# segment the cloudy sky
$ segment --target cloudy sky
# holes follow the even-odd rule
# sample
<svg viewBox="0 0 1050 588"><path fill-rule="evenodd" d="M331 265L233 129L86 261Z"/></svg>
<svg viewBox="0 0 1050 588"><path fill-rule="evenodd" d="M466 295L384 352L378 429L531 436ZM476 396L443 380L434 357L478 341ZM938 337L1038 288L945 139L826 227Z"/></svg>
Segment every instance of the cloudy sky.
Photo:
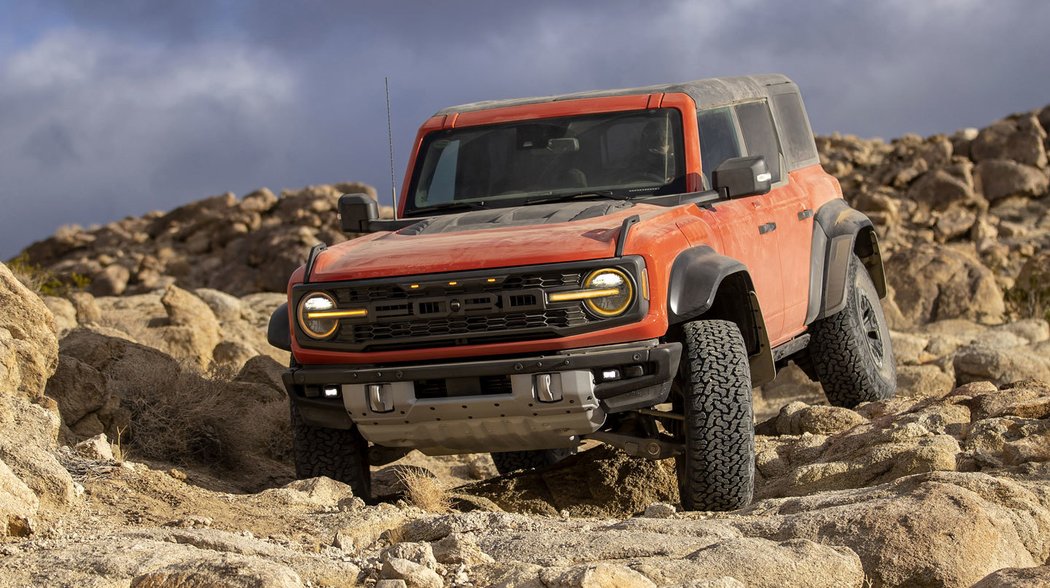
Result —
<svg viewBox="0 0 1050 588"><path fill-rule="evenodd" d="M67 223L90 225L177 205L227 190L241 194L263 185L276 190L315 183L358 180L376 185L385 198L390 191L383 79L390 79L397 181L400 185L409 145L420 122L442 106L471 101L764 72L785 72L800 84L816 131L892 137L908 131L928 134L984 125L1001 116L1050 104L1050 65L1047 36L1050 3L1040 0L733 1L488 1L154 0L0 0L0 260Z"/></svg>

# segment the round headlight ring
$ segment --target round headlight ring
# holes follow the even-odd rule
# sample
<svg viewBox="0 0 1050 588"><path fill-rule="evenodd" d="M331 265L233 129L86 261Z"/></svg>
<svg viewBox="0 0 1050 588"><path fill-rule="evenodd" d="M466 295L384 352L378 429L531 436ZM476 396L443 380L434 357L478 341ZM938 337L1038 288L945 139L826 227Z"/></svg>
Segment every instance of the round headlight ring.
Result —
<svg viewBox="0 0 1050 588"><path fill-rule="evenodd" d="M621 294L599 298L585 300L586 307L593 313L601 317L609 318L621 315L631 306L634 298L634 292L632 283L628 275L619 269L611 268L604 268L591 272L586 278L583 284L585 288L611 288L616 287L621 288ZM599 306L599 302L605 301L609 302L611 298L616 304L610 308ZM601 283L608 282L610 277L615 279L610 283Z"/></svg>
<svg viewBox="0 0 1050 588"><path fill-rule="evenodd" d="M336 310L336 301L329 295L322 292L311 292L303 297L300 301L297 315L300 328L311 338L321 340L331 337L339 327L339 320L334 318L330 319L307 319L306 313L312 311L321 311Z"/></svg>

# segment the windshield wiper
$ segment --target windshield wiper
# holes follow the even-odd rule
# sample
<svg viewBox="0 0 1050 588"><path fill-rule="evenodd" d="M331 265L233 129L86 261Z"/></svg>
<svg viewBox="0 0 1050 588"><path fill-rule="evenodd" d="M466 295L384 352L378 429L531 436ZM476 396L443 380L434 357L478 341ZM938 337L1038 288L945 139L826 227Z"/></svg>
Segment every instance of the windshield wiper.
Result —
<svg viewBox="0 0 1050 588"><path fill-rule="evenodd" d="M549 195L527 198L524 201L525 204L540 202L555 202L589 198L607 198L615 200L628 200L630 196L607 190L596 190L576 193Z"/></svg>

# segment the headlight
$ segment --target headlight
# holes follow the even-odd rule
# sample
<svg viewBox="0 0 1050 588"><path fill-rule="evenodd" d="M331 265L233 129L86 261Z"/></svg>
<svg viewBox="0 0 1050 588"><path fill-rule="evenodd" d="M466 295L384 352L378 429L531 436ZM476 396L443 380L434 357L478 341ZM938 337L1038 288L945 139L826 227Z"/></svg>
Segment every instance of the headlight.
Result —
<svg viewBox="0 0 1050 588"><path fill-rule="evenodd" d="M298 317L300 326L307 335L315 339L325 339L331 336L338 327L338 317L332 316L336 311L336 302L332 297L324 293L315 292L307 295L302 298L299 305Z"/></svg>
<svg viewBox="0 0 1050 588"><path fill-rule="evenodd" d="M600 317L613 317L623 314L630 306L633 300L633 287L629 278L625 273L617 269L607 268L591 272L583 282L584 289L550 294L548 298L551 302L560 302L578 300L583 301L589 310Z"/></svg>

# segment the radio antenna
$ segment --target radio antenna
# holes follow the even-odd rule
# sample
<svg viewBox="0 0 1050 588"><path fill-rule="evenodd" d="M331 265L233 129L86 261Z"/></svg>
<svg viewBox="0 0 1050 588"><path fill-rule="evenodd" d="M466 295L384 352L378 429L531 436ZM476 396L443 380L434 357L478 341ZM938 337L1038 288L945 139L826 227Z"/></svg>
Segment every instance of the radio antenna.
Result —
<svg viewBox="0 0 1050 588"><path fill-rule="evenodd" d="M389 88L388 77L384 77L384 81L386 100L387 127L388 135L389 159L391 187L391 194L394 220L397 220L397 200L395 180L393 144L392 139L391 114Z"/></svg>

